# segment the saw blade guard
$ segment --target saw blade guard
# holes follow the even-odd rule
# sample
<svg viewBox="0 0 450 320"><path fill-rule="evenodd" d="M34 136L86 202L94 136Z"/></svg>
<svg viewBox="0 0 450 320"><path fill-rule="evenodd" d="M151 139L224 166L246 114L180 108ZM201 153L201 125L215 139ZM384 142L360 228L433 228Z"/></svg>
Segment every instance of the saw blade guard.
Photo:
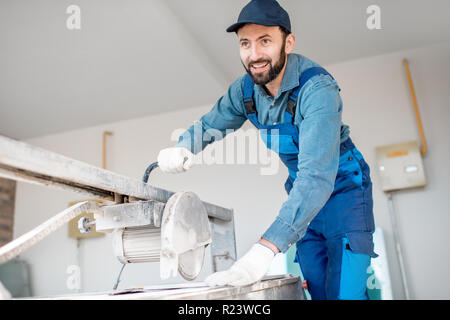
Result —
<svg viewBox="0 0 450 320"><path fill-rule="evenodd" d="M176 276L178 271L186 280L192 280L196 278L200 272L203 265L205 247L211 243L211 229L206 209L202 202L197 195L192 192L178 192L171 196L167 202L164 211L161 223L161 241L160 264L160 275L161 279L166 279L172 276Z"/></svg>

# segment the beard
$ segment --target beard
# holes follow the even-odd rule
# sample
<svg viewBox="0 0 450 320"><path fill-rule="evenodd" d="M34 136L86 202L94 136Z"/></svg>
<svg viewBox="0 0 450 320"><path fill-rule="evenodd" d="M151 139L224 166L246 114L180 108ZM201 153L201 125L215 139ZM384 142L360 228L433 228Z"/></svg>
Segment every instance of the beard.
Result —
<svg viewBox="0 0 450 320"><path fill-rule="evenodd" d="M254 83L258 85L265 85L270 82L277 78L284 66L286 59L284 40L282 47L280 51L280 56L273 66L272 63L272 59L261 59L254 61L249 61L247 66L241 61L246 71L251 78ZM255 73L255 74L250 71L250 66L253 64L259 64L262 63L268 63L269 68L266 72L260 73Z"/></svg>

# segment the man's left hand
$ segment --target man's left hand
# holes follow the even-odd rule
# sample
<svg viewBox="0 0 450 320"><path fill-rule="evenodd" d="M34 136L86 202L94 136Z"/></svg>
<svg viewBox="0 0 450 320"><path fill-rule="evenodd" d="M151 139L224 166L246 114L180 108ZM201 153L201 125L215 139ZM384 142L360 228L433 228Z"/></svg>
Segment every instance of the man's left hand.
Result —
<svg viewBox="0 0 450 320"><path fill-rule="evenodd" d="M268 270L275 255L274 251L267 247L259 243L255 243L252 247L243 257L234 263L232 267L228 270L214 273L206 278L205 281L209 286L220 286L224 285L241 286L248 285L257 282L265 275Z"/></svg>

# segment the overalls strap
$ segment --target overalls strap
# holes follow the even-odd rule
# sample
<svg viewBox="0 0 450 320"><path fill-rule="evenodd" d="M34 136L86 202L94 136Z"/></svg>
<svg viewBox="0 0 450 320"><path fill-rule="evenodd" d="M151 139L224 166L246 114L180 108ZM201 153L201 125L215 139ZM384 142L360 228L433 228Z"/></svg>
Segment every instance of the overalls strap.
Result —
<svg viewBox="0 0 450 320"><path fill-rule="evenodd" d="M299 86L295 87L292 91L290 95L287 103L287 107L286 111L290 113L292 115L292 119L296 118L295 117L295 111L298 97L301 89L308 80L315 76L319 74L328 75L333 79L332 75L327 72L324 68L320 67L313 67L303 71L300 77L299 82Z"/></svg>

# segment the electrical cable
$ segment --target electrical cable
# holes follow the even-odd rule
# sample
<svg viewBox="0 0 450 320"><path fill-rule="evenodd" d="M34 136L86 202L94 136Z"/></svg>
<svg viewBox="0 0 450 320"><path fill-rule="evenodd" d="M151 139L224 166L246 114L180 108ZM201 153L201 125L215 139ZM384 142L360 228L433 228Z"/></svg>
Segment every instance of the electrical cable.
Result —
<svg viewBox="0 0 450 320"><path fill-rule="evenodd" d="M113 287L113 290L116 290L120 281L120 278L123 270L126 265L127 264L123 264L120 271L118 276L116 282Z"/></svg>
<svg viewBox="0 0 450 320"><path fill-rule="evenodd" d="M147 167L147 168L143 177L143 182L146 183L148 182L148 179L151 172L154 168L158 167L158 162L155 162L153 163Z"/></svg>

